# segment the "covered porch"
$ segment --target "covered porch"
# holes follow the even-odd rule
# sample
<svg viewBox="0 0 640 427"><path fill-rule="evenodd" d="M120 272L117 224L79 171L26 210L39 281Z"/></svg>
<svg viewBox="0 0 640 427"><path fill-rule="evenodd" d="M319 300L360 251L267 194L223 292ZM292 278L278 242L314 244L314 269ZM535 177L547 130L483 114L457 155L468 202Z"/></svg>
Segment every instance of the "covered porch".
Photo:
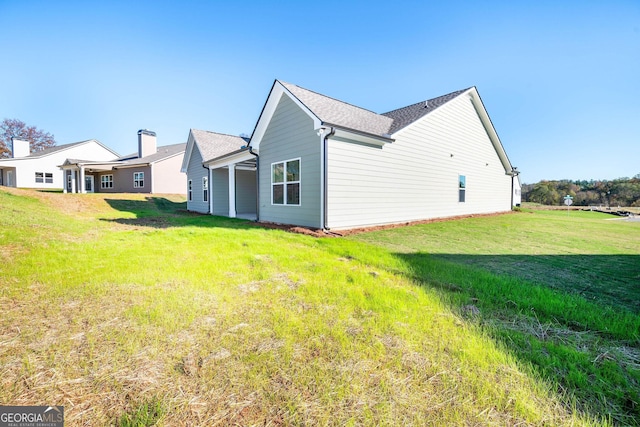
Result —
<svg viewBox="0 0 640 427"><path fill-rule="evenodd" d="M17 186L16 181L16 168L14 167L2 166L4 167L0 167L0 186L15 187Z"/></svg>
<svg viewBox="0 0 640 427"><path fill-rule="evenodd" d="M254 221L258 219L257 157L245 149L208 162L203 165L209 170L208 179L211 196L209 198L209 212L214 215L226 216L232 218L240 218Z"/></svg>
<svg viewBox="0 0 640 427"><path fill-rule="evenodd" d="M63 176L63 193L91 193L96 192L99 184L98 173L106 171L112 171L114 164L110 162L104 163L78 160L74 159L67 159L63 165L59 166L62 170Z"/></svg>

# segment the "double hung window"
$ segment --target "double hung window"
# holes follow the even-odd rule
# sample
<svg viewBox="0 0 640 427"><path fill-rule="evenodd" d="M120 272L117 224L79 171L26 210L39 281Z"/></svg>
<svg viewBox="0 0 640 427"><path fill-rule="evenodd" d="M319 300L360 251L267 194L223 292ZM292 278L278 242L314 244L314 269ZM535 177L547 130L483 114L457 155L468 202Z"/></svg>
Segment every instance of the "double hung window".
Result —
<svg viewBox="0 0 640 427"><path fill-rule="evenodd" d="M101 188L104 189L109 189L113 188L113 175L109 174L111 175L102 175L101 178Z"/></svg>
<svg viewBox="0 0 640 427"><path fill-rule="evenodd" d="M208 177L203 177L202 180L203 196L203 200L204 202L208 202L208 195L209 191L208 186Z"/></svg>
<svg viewBox="0 0 640 427"><path fill-rule="evenodd" d="M462 175L459 175L459 201L460 203L464 203L466 198L466 176Z"/></svg>
<svg viewBox="0 0 640 427"><path fill-rule="evenodd" d="M301 182L300 163L300 158L272 164L272 204L277 205L300 205L300 186Z"/></svg>
<svg viewBox="0 0 640 427"><path fill-rule="evenodd" d="M134 172L134 188L143 188L144 186L144 172Z"/></svg>

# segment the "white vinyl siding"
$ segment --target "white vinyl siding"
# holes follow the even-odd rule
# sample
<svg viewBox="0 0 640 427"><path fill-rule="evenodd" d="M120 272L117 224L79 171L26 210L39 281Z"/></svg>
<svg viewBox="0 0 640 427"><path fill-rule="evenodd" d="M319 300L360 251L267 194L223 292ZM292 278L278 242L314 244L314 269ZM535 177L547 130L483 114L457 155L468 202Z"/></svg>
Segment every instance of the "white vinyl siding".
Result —
<svg viewBox="0 0 640 427"><path fill-rule="evenodd" d="M260 168L260 211L259 216L261 221L268 221L321 228L320 219L321 202L320 197L321 180L320 175L320 155L321 139L314 129L313 120L285 94L281 99L260 143L260 163L267 166ZM304 176L300 182L300 195L299 206L271 204L272 185L271 172L271 164L281 162L287 159L300 159L300 170Z"/></svg>
<svg viewBox="0 0 640 427"><path fill-rule="evenodd" d="M511 178L505 174L505 170L470 99L464 95L453 100L392 136L396 140L379 148L369 147L352 143L329 140L328 155L328 227L333 228L345 228L483 213L510 211ZM459 172L465 171L467 192L466 203L459 203Z"/></svg>

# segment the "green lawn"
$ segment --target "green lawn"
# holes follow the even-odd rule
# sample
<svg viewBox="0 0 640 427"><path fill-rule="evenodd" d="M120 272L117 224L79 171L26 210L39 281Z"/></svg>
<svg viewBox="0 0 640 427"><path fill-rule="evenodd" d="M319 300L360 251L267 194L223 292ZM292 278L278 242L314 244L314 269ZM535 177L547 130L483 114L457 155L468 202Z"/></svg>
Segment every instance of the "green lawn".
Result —
<svg viewBox="0 0 640 427"><path fill-rule="evenodd" d="M629 424L638 423L639 327L637 301L615 297L637 291L640 224L613 222L588 214L567 218L555 213L526 213L415 226L339 239L320 239L257 227L245 221L188 214L183 199L129 195L59 194L0 189L0 405L64 404L67 425L554 425ZM554 265L573 255L589 268L598 266L586 289L578 270L556 273ZM614 289L599 297L602 281L610 275L618 278ZM584 235L598 248L589 250Z"/></svg>
<svg viewBox="0 0 640 427"><path fill-rule="evenodd" d="M355 235L351 239L387 248L407 264L408 274L429 287L439 289L441 297L462 315L470 318L521 360L532 365L539 374L557 388L572 394L576 406L587 412L607 415L619 425L639 424L640 414L640 223L621 220L606 214L576 211L537 210L491 217L482 217L414 226Z"/></svg>

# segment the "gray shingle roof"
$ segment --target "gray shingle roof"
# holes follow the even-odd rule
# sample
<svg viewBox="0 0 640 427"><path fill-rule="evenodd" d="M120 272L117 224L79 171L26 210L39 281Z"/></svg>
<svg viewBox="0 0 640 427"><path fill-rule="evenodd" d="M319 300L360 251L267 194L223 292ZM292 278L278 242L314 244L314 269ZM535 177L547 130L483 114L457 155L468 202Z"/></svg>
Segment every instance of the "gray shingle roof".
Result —
<svg viewBox="0 0 640 427"><path fill-rule="evenodd" d="M249 142L248 138L238 136L222 134L203 130L191 129L196 144L204 162L226 155L239 150L244 146L247 146Z"/></svg>
<svg viewBox="0 0 640 427"><path fill-rule="evenodd" d="M393 123L393 119L353 105L331 98L289 83L279 82L292 94L310 110L325 124L357 131L378 136L388 137Z"/></svg>
<svg viewBox="0 0 640 427"><path fill-rule="evenodd" d="M412 123L468 90L464 89L388 112L380 114L325 96L289 83L279 82L325 124L353 130L387 138L392 134Z"/></svg>
<svg viewBox="0 0 640 427"><path fill-rule="evenodd" d="M392 125L389 133L393 134L394 133L419 119L468 90L467 88L425 101L414 104L382 114L382 115L393 119L393 125Z"/></svg>
<svg viewBox="0 0 640 427"><path fill-rule="evenodd" d="M186 143L179 143L181 144L176 144L157 147L156 153L151 154L147 156L141 158L137 158L137 154L132 155L123 157L118 160L122 160L121 164L126 165L147 164L152 163L166 159L177 155L186 150ZM129 160L124 160L131 157L136 157Z"/></svg>
<svg viewBox="0 0 640 427"><path fill-rule="evenodd" d="M31 158L44 156L63 150L92 141L93 140L87 140L78 142L58 145L41 150L30 153L27 157L31 157Z"/></svg>

